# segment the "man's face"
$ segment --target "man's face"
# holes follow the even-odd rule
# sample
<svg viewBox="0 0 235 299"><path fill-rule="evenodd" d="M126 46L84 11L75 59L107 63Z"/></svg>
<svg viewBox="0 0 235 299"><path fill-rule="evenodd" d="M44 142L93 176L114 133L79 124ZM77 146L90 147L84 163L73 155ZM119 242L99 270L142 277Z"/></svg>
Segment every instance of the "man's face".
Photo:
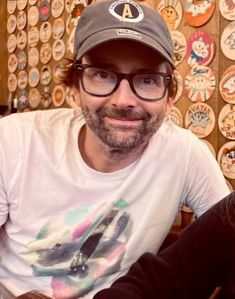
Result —
<svg viewBox="0 0 235 299"><path fill-rule="evenodd" d="M80 85L79 89L75 88L75 98L82 109L87 126L87 141L94 142L94 137L96 137L111 150L114 150L126 153L139 147L145 145L160 126L165 116L172 104L172 100L167 97L167 93L163 99L153 102L148 102L141 99L133 93L129 85L128 81L125 79L120 82L118 89L109 96L97 97L86 93ZM82 63L96 66L102 64L115 71L122 73L136 73L144 71L169 73L169 68L159 55L150 49L138 44L126 41L114 41L97 47L82 59Z"/></svg>

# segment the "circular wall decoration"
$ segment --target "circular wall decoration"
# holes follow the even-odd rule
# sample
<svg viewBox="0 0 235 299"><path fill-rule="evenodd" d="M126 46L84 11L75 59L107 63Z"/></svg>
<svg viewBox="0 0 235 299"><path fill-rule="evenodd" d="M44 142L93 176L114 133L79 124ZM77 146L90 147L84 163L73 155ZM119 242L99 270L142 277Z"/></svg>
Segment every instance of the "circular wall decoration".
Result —
<svg viewBox="0 0 235 299"><path fill-rule="evenodd" d="M41 63L46 64L49 62L52 56L52 51L50 43L46 43L42 45L40 51L40 59Z"/></svg>
<svg viewBox="0 0 235 299"><path fill-rule="evenodd" d="M173 44L173 57L175 65L176 66L182 62L185 57L187 45L186 39L183 33L179 31L170 31Z"/></svg>
<svg viewBox="0 0 235 299"><path fill-rule="evenodd" d="M171 110L167 116L164 121L170 123L174 124L180 127L183 127L183 118L181 112L177 107L173 106Z"/></svg>
<svg viewBox="0 0 235 299"><path fill-rule="evenodd" d="M47 21L45 22L43 22L40 27L40 40L44 43L48 42L51 36L52 32L51 24Z"/></svg>
<svg viewBox="0 0 235 299"><path fill-rule="evenodd" d="M18 87L23 90L24 89L27 87L28 79L27 72L25 70L21 70L20 72L19 70L18 77Z"/></svg>
<svg viewBox="0 0 235 299"><path fill-rule="evenodd" d="M213 15L215 10L216 5L216 1L214 0L205 0L199 1L185 0L184 3L184 19L186 23L194 27L199 27L203 25L208 22Z"/></svg>
<svg viewBox="0 0 235 299"><path fill-rule="evenodd" d="M230 1L220 0L219 3L219 9L222 16L226 19L230 21L231 21L235 20L235 5L233 1L232 0Z"/></svg>
<svg viewBox="0 0 235 299"><path fill-rule="evenodd" d="M171 31L176 30L179 26L182 20L183 13L182 8L180 1L169 1L161 0L157 8L158 13L161 15L165 22L170 32Z"/></svg>
<svg viewBox="0 0 235 299"><path fill-rule="evenodd" d="M8 77L8 89L10 92L14 92L17 88L17 79L15 73L10 73Z"/></svg>
<svg viewBox="0 0 235 299"><path fill-rule="evenodd" d="M219 89L221 96L225 102L232 103L230 104L235 104L235 65L232 65L226 69L222 76L222 78L219 85Z"/></svg>
<svg viewBox="0 0 235 299"><path fill-rule="evenodd" d="M38 23L39 19L39 11L37 6L31 6L28 11L28 23L30 26L34 26Z"/></svg>
<svg viewBox="0 0 235 299"><path fill-rule="evenodd" d="M17 0L17 6L18 10L24 10L27 4L28 0Z"/></svg>
<svg viewBox="0 0 235 299"><path fill-rule="evenodd" d="M61 85L57 85L53 90L52 95L52 99L54 106L58 107L62 106L65 100L65 91L63 87Z"/></svg>
<svg viewBox="0 0 235 299"><path fill-rule="evenodd" d="M17 47L22 50L23 49L26 47L27 41L27 35L25 31L19 31L17 35Z"/></svg>
<svg viewBox="0 0 235 299"><path fill-rule="evenodd" d="M18 60L15 54L13 53L14 54L10 54L8 58L8 70L10 73L14 73L16 71L18 63Z"/></svg>
<svg viewBox="0 0 235 299"><path fill-rule="evenodd" d="M14 32L16 28L17 24L16 16L15 15L11 15L8 17L7 24L7 32L10 34Z"/></svg>
<svg viewBox="0 0 235 299"><path fill-rule="evenodd" d="M189 107L186 113L185 120L185 127L190 130L200 138L204 138L208 136L213 130L215 125L215 116L214 112L210 106L208 104L204 103L195 103Z"/></svg>
<svg viewBox="0 0 235 299"><path fill-rule="evenodd" d="M16 8L17 5L16 0L7 0L7 11L9 14L13 14L15 12Z"/></svg>
<svg viewBox="0 0 235 299"><path fill-rule="evenodd" d="M41 96L40 93L37 88L33 88L29 90L29 95L28 99L29 101L29 105L32 107L30 108L36 109L39 105L41 100Z"/></svg>
<svg viewBox="0 0 235 299"><path fill-rule="evenodd" d="M173 103L175 103L179 100L182 95L183 91L183 80L181 74L176 70L175 69L174 74L176 81L177 85L177 89L176 94L173 100Z"/></svg>
<svg viewBox="0 0 235 299"><path fill-rule="evenodd" d="M235 21L231 21L233 22L228 23L226 27L224 29L221 36L220 43L221 48L223 53L228 59L235 60Z"/></svg>
<svg viewBox="0 0 235 299"><path fill-rule="evenodd" d="M58 18L54 21L52 29L53 34L53 38L56 39L61 39L64 34L65 30L65 24L63 19L62 18Z"/></svg>
<svg viewBox="0 0 235 299"><path fill-rule="evenodd" d="M24 29L26 27L27 21L27 17L25 12L23 11L19 11L19 13L17 15L17 28L19 31Z"/></svg>
<svg viewBox="0 0 235 299"><path fill-rule="evenodd" d="M52 0L51 9L52 16L55 18L57 18L61 16L63 12L64 8L64 0Z"/></svg>
<svg viewBox="0 0 235 299"><path fill-rule="evenodd" d="M219 164L223 172L224 176L231 179L235 179L235 141L232 141L225 143L219 150L217 158Z"/></svg>
<svg viewBox="0 0 235 299"><path fill-rule="evenodd" d="M39 31L37 27L31 27L28 32L28 44L30 47L34 47L38 44L39 40Z"/></svg>
<svg viewBox="0 0 235 299"><path fill-rule="evenodd" d="M198 66L190 69L185 78L184 87L184 91L187 97L193 102L204 102L208 100L213 95L216 85L216 81L215 76L211 69L209 67L203 66Z"/></svg>
<svg viewBox="0 0 235 299"><path fill-rule="evenodd" d="M7 48L9 53L13 53L15 50L17 46L17 39L15 34L14 33L8 36L7 44Z"/></svg>
<svg viewBox="0 0 235 299"><path fill-rule="evenodd" d="M51 12L50 2L47 0L42 0L39 5L39 17L41 21L47 21L49 19Z"/></svg>
<svg viewBox="0 0 235 299"><path fill-rule="evenodd" d="M200 31L196 31L190 35L188 39L187 38L187 43L186 58L187 62L191 67L201 65L208 65L212 60L214 56L215 50L215 46L214 41L210 34L207 32L202 30Z"/></svg>
<svg viewBox="0 0 235 299"><path fill-rule="evenodd" d="M235 140L235 105L231 104L226 104L221 110L219 114L218 121L219 129L222 135L226 138L231 140Z"/></svg>
<svg viewBox="0 0 235 299"><path fill-rule="evenodd" d="M30 67L36 67L38 65L39 59L39 50L35 47L31 48L30 48L28 52L28 63Z"/></svg>

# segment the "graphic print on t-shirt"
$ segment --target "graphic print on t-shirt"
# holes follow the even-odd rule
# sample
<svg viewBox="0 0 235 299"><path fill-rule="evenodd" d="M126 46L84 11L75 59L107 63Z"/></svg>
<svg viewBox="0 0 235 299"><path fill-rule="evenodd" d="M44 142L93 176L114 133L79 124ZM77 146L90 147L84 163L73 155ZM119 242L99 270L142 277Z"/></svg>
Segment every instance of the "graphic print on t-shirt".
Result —
<svg viewBox="0 0 235 299"><path fill-rule="evenodd" d="M63 216L59 216L52 219L41 229L35 239L28 244L31 268L32 267L34 276L52 276L51 283L53 298L71 298L83 296L93 289L94 285L99 278L115 272L119 269L126 249L126 243L130 236L132 228L132 222L128 213L124 210L128 205L125 200L120 199L112 203L104 203L92 210L86 206L70 212Z"/></svg>

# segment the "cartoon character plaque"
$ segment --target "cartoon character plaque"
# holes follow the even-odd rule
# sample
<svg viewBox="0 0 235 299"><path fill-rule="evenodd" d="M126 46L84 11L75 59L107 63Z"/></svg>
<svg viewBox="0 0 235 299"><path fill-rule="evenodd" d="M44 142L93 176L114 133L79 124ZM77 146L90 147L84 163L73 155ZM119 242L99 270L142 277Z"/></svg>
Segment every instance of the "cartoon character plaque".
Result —
<svg viewBox="0 0 235 299"><path fill-rule="evenodd" d="M185 127L190 130L196 135L200 138L202 138L206 137L213 131L215 124L215 116L214 112L210 106L204 103L195 103L189 107L186 113L185 120Z"/></svg>
<svg viewBox="0 0 235 299"><path fill-rule="evenodd" d="M212 61L214 54L215 48L214 41L210 34L208 32L201 30L202 31L197 31L190 35L187 41L187 45L186 58L187 62L191 67L201 65L207 65Z"/></svg>

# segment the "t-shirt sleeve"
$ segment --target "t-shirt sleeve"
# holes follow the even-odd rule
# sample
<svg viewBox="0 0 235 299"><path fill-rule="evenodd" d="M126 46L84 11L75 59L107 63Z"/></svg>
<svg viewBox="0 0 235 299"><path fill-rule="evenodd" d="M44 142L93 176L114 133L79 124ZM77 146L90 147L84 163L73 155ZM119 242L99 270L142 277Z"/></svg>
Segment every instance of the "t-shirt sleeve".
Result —
<svg viewBox="0 0 235 299"><path fill-rule="evenodd" d="M202 141L195 137L192 141L189 158L187 162L188 166L186 181L185 201L182 203L189 206L196 215L199 216L220 200L230 193L230 191L226 183L226 181L216 159L212 154L206 144Z"/></svg>

